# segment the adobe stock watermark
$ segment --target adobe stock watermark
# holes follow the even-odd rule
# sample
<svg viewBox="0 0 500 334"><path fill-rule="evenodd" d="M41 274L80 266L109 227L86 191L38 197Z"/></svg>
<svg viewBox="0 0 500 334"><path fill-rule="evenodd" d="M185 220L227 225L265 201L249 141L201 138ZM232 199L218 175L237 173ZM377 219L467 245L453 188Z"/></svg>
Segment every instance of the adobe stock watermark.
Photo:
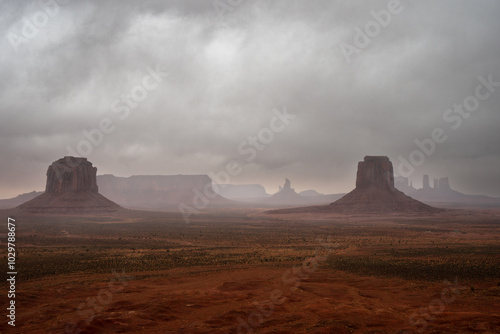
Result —
<svg viewBox="0 0 500 334"><path fill-rule="evenodd" d="M433 321L436 320L436 316L440 315L446 309L446 305L452 303L456 300L456 296L461 294L461 290L465 290L467 287L458 285L458 277L455 277L454 284L446 280L443 283L447 286L441 290L440 297L432 300L427 307L422 307L412 313L409 318L409 322L412 327L417 327L417 333L422 333L426 330L429 321Z"/></svg>
<svg viewBox="0 0 500 334"><path fill-rule="evenodd" d="M383 29L381 28L387 28L392 21L393 16L400 14L404 8L402 5L400 0L390 0L387 4L386 9L382 9L378 11L373 10L369 12L373 19L369 21L364 25L363 29L358 26L354 26L354 34L352 44L343 41L338 45L341 51L348 64L350 64L354 55L360 54L362 50L369 46L373 39L379 36Z"/></svg>
<svg viewBox="0 0 500 334"><path fill-rule="evenodd" d="M149 93L158 88L168 73L163 71L161 66L157 65L155 69L148 66L144 69L146 73L143 77L141 83L134 86L129 92L125 92L121 94L120 99L113 100L110 105L110 110L114 113L118 115L119 120L123 121L128 118L132 110L136 109L142 101L148 97ZM87 156L91 154L94 148L102 144L104 139L104 135L110 135L116 128L115 124L112 119L107 116L99 120L97 127L88 130L86 129L82 130L82 134L87 139L81 139L74 148L67 144L66 148L68 155L77 156Z"/></svg>
<svg viewBox="0 0 500 334"><path fill-rule="evenodd" d="M481 101L484 101L490 98L496 90L496 87L500 87L500 82L493 81L492 74L489 74L487 78L480 76L478 78L479 83L475 88L474 93L465 97L461 103L454 103L452 108L448 109L444 112L442 117L443 121L451 127L451 130L458 130L462 125L464 120L469 118L473 112L477 111L480 106ZM438 145L443 143L449 138L445 130L441 127L436 127L431 132L429 137L421 140L417 138L413 141L417 147L411 151L407 158L399 155L398 160L399 164L397 168L399 175L407 178L412 175L416 167L420 166L425 162L426 158L434 154Z"/></svg>
<svg viewBox="0 0 500 334"><path fill-rule="evenodd" d="M110 105L110 111L117 116L119 121L127 119L133 110L137 108L149 95L153 91L158 88L168 74L159 64L154 69L147 65L145 69L146 74L142 78L141 82L133 87L130 91L125 92L121 94L119 99L113 100ZM91 155L93 150L104 142L105 135L108 135L114 132L116 128L115 122L109 117L102 117L99 121L96 127L89 129L85 129L81 131L84 139L79 140L76 146L66 145L66 156L82 157ZM81 162L68 159L66 161L71 167L75 167ZM61 180L62 170L56 169L56 177Z"/></svg>
<svg viewBox="0 0 500 334"><path fill-rule="evenodd" d="M227 14L231 14L235 12L246 0L214 0L213 3L213 7L217 15L219 22L220 23L227 26L227 23L225 22L225 18Z"/></svg>
<svg viewBox="0 0 500 334"><path fill-rule="evenodd" d="M195 187L192 188L194 196L191 205L184 203L180 203L178 208L182 215L186 224L189 224L191 214L200 214L200 210L206 208L212 199L216 198L218 195L214 188L223 189L226 185L230 183L231 178L242 173L245 164L254 161L259 152L263 151L275 139L275 134L284 131L289 124L291 120L295 119L296 115L288 113L285 106L282 111L275 109L273 111L274 116L269 121L269 126L261 129L254 135L252 135L238 144L237 149L238 153L243 157L245 162L241 163L235 160L231 160L226 163L225 168L216 172L210 171L208 175L212 181L213 185L209 183L201 190Z"/></svg>
<svg viewBox="0 0 500 334"><path fill-rule="evenodd" d="M104 307L111 304L113 300L113 295L124 290L128 283L127 281L133 280L135 277L127 275L123 270L121 274L113 270L112 273L114 277L109 281L106 288L101 288L95 297L87 298L85 302L80 303L77 308L77 313L82 320L77 323L66 323L64 331L65 334L78 334L82 332L81 325L88 325L97 315L99 313L103 311ZM83 324L80 322L83 321Z"/></svg>
<svg viewBox="0 0 500 334"><path fill-rule="evenodd" d="M71 0L39 0L38 2L39 10L32 14L22 17L21 22L13 28L7 33L7 39L16 53L18 53L21 45L29 43L29 41L36 37L45 26L49 23L51 19L58 15L61 9L61 6L68 4Z"/></svg>

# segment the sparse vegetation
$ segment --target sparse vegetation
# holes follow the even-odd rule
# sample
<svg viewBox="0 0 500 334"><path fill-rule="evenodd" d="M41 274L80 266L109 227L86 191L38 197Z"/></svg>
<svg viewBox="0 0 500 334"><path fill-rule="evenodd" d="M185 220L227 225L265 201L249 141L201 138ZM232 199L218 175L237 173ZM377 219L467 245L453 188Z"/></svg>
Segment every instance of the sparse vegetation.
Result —
<svg viewBox="0 0 500 334"><path fill-rule="evenodd" d="M341 256L330 258L328 262L329 267L335 269L344 270L362 275L370 275L388 277L398 277L411 280L429 280L433 281L438 280L450 279L454 277L459 277L463 280L471 280L496 279L500 278L500 262L498 258L489 259L485 256L481 256L472 260L456 259L451 258L435 259L396 258L371 256Z"/></svg>
<svg viewBox="0 0 500 334"><path fill-rule="evenodd" d="M474 225L461 223L442 223L437 228L434 221L427 219L393 219L389 222L372 221L351 223L336 221L287 221L276 218L268 219L228 213L216 217L207 215L187 226L176 214L151 214L145 219L136 211L135 215L125 219L101 217L32 217L20 218L18 256L19 280L29 280L56 275L75 273L101 274L117 270L133 273L145 271L159 271L182 267L205 266L230 266L248 264L290 267L313 255L319 244L318 240L330 235L331 241L342 246L322 267L326 269L342 270L359 274L422 280L441 280L456 276L470 280L487 278L500 279L500 247L493 234L490 239L483 236L499 223L482 220ZM467 232L481 236L479 242L466 240L461 237Z"/></svg>

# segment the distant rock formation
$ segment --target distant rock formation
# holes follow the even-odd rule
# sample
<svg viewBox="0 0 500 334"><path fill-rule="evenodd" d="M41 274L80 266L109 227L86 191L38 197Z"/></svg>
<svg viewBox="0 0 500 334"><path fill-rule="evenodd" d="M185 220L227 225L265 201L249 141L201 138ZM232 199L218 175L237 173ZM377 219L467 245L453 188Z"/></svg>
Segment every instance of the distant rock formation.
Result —
<svg viewBox="0 0 500 334"><path fill-rule="evenodd" d="M285 178L285 182L283 187L282 189L280 185L280 191L291 192L295 192L295 190L291 188L291 183L289 179L287 178Z"/></svg>
<svg viewBox="0 0 500 334"><path fill-rule="evenodd" d="M444 177L444 178L437 179L438 183L437 184L437 188L443 190L447 190L451 189L450 186L448 177Z"/></svg>
<svg viewBox="0 0 500 334"><path fill-rule="evenodd" d="M271 213L285 214L290 213L327 213L350 214L387 214L400 213L405 214L436 213L444 210L429 206L405 195L394 187L394 181L393 166L388 157L384 156L366 156L363 161L359 162L356 181L356 188L352 191L336 201L328 205L286 209L267 211Z"/></svg>
<svg viewBox="0 0 500 334"><path fill-rule="evenodd" d="M423 175L423 187L419 189L414 188L407 178L397 177L396 188L402 191L407 195L418 200L428 204L432 204L470 206L492 207L496 207L500 206L500 198L478 195L467 195L452 189L448 177L434 178L433 186L429 184L429 175Z"/></svg>
<svg viewBox="0 0 500 334"><path fill-rule="evenodd" d="M401 191L406 194L406 195L411 196L411 194L417 190L413 186L411 181L407 178L400 176L396 176L394 180L395 180L395 188Z"/></svg>
<svg viewBox="0 0 500 334"><path fill-rule="evenodd" d="M192 206L197 204L201 207L210 206L215 206L232 205L231 201L218 195L213 188L212 181L208 175L135 175L128 177L119 177L109 174L97 176L97 180L99 187L101 193L121 205L131 208L158 209L177 210L179 204L183 204Z"/></svg>
<svg viewBox="0 0 500 334"><path fill-rule="evenodd" d="M306 197L311 197L324 196L324 194L322 194L315 190L311 189L309 190L307 190L299 192L299 195Z"/></svg>
<svg viewBox="0 0 500 334"><path fill-rule="evenodd" d="M264 187L259 184L253 184L235 185L231 184L219 185L214 184L214 190L223 197L243 203L254 203L252 204L259 207L301 205L327 204L340 198L346 194L322 194L314 190L307 190L297 194L291 187L291 182L285 180L285 184L279 187L279 191L273 195L267 194ZM290 189L282 192L285 188ZM232 206L237 205L236 201ZM98 175L98 184L100 184Z"/></svg>
<svg viewBox="0 0 500 334"><path fill-rule="evenodd" d="M120 209L120 206L99 194L96 179L96 173L97 169L86 158L72 157L67 156L52 163L47 170L47 180L45 193L17 207L22 211L32 213L71 214L80 214L110 212L114 212Z"/></svg>
<svg viewBox="0 0 500 334"><path fill-rule="evenodd" d="M441 178L435 178L434 177L433 182L432 186L430 183L430 179L429 175L423 175L423 188L421 189L427 189L425 190L432 189L436 189L434 190L441 189L450 189L449 181L447 177ZM418 190L414 189L414 192Z"/></svg>
<svg viewBox="0 0 500 334"><path fill-rule="evenodd" d="M403 191L407 196L412 196L417 193L423 193L430 194L439 192L443 194L451 190L450 195L452 195L453 189L451 189L449 179L448 177L437 178L433 178L433 185L430 184L430 179L429 175L423 175L422 184L422 188L418 189L414 187L409 179L399 176L395 178L395 187L399 190Z"/></svg>
<svg viewBox="0 0 500 334"><path fill-rule="evenodd" d="M13 198L7 199L0 199L0 209L13 208L18 206L40 195L44 193L43 191L41 192L33 191L33 192L21 194Z"/></svg>
<svg viewBox="0 0 500 334"><path fill-rule="evenodd" d="M358 213L428 213L443 211L440 209L434 208L409 197L394 187L394 181L393 166L388 157L384 156L366 156L363 161L359 162L355 189L340 199L330 204L330 209L334 212L351 214Z"/></svg>
<svg viewBox="0 0 500 334"><path fill-rule="evenodd" d="M430 184L429 177L428 175L423 175L423 187L424 189L428 189L430 188Z"/></svg>
<svg viewBox="0 0 500 334"><path fill-rule="evenodd" d="M269 198L268 202L276 204L285 205L298 205L307 203L309 199L297 194L295 190L291 187L291 183L289 179L285 177L285 182L282 188L280 185L279 191L273 195Z"/></svg>
<svg viewBox="0 0 500 334"><path fill-rule="evenodd" d="M233 184L215 185L214 183L214 190L220 195L226 198L231 199L239 200L244 199L248 199L265 198L270 196L262 185L258 184L245 184L237 185Z"/></svg>

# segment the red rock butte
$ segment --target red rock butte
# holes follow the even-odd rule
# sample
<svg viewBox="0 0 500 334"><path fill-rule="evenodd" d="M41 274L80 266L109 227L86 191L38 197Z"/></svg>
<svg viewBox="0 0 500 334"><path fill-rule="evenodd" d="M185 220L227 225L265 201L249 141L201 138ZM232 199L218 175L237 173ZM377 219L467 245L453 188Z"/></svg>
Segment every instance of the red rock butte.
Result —
<svg viewBox="0 0 500 334"><path fill-rule="evenodd" d="M345 196L334 202L329 205L329 209L333 212L352 214L357 213L429 213L442 211L441 209L435 208L418 201L406 195L394 187L394 182L393 165L387 156L365 156L364 161L359 162L356 181L356 188Z"/></svg>
<svg viewBox="0 0 500 334"><path fill-rule="evenodd" d="M420 213L424 214L441 212L443 209L435 208L414 199L406 195L394 187L394 182L393 165L387 156L365 156L364 161L358 162L358 168L355 189L338 200L328 205L309 207L295 208L267 211L270 213L278 213L282 214L291 213L327 213L350 214L416 214Z"/></svg>
<svg viewBox="0 0 500 334"><path fill-rule="evenodd" d="M34 213L63 214L77 214L100 213L120 211L121 207L98 193L98 187L96 181L97 168L92 165L86 158L66 156L52 163L47 170L47 180L45 193L17 207L23 212Z"/></svg>

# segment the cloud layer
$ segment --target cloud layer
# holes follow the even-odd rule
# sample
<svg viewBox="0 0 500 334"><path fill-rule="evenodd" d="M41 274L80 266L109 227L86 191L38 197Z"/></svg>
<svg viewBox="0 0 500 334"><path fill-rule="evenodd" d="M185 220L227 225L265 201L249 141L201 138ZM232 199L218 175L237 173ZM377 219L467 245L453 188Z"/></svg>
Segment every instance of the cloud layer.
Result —
<svg viewBox="0 0 500 334"><path fill-rule="evenodd" d="M446 111L475 93L481 77L500 83L500 20L500 3L493 1L472 2L468 1L278 1L52 1L4 2L0 17L0 165L1 198L44 187L46 169L50 163L78 148L98 167L98 172L126 176L136 174L206 174L223 170L227 162L234 159L242 163L243 171L231 179L231 183L261 183L272 193L287 176L298 191L313 188L326 193L344 192L353 188L357 162L365 155L388 155L397 168L401 157L409 160L418 147L414 141L430 139L434 129L441 128L447 137L410 174L418 186L422 173L435 177L449 176L453 187L464 192L500 196L500 86L484 100L454 129L454 123L442 119ZM276 110L286 110L295 116L250 162L237 148L269 126ZM103 119L111 121L101 140L94 130L99 128ZM88 139L83 132L95 134L91 149L80 143Z"/></svg>

